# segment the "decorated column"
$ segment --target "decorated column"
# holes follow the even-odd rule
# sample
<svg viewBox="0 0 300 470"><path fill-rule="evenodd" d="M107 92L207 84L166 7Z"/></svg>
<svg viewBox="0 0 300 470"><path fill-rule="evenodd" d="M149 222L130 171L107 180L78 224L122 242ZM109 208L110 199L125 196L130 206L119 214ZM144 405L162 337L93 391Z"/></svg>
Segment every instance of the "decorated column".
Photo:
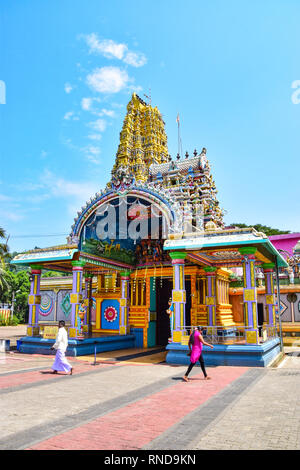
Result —
<svg viewBox="0 0 300 470"><path fill-rule="evenodd" d="M255 266L255 254L257 250L255 247L243 247L238 249L243 257L243 282L244 286L243 292L243 296L245 319L245 323L247 328L246 339L246 343L258 343L258 333L257 326L258 322L257 317L257 293L256 289Z"/></svg>
<svg viewBox="0 0 300 470"><path fill-rule="evenodd" d="M130 271L124 271L126 272L121 272L121 287L120 310L120 328L119 330L120 334L127 334L129 325L128 324L129 302L129 287L130 275Z"/></svg>
<svg viewBox="0 0 300 470"><path fill-rule="evenodd" d="M30 293L28 297L29 313L29 322L27 330L27 336L35 336L39 334L39 328L38 324L39 316L39 306L41 302L40 287L41 268L38 266L31 268L31 273L30 280L31 284L30 289Z"/></svg>
<svg viewBox="0 0 300 470"><path fill-rule="evenodd" d="M82 329L83 333L89 333L90 331L90 327L91 305L91 301L90 303L91 297L91 284L93 275L89 273L84 273L85 284L84 285L84 298L79 308L80 312L79 316L83 323L82 325Z"/></svg>
<svg viewBox="0 0 300 470"><path fill-rule="evenodd" d="M210 326L216 326L216 275L217 267L205 267L204 269L206 276L206 290L207 296L206 294L205 302L207 306L207 310L208 324Z"/></svg>
<svg viewBox="0 0 300 470"><path fill-rule="evenodd" d="M84 274L84 281L85 279L84 286L84 300L82 304L83 308L84 308L83 323L84 328L83 329L86 333L87 329L88 322L89 306L89 293L88 284L89 274L85 273Z"/></svg>
<svg viewBox="0 0 300 470"><path fill-rule="evenodd" d="M173 338L173 341L181 341L181 333L185 326L185 311L186 297L185 284L184 265L186 256L186 252L170 252L170 256L172 260L173 270L173 280L172 301L174 305L174 315L173 328L171 328L171 334Z"/></svg>
<svg viewBox="0 0 300 470"><path fill-rule="evenodd" d="M93 274L88 274L88 277L86 278L86 282L88 282L88 299L87 318L87 323L88 333L91 334L92 334L92 318L93 298L93 284L92 286L93 280Z"/></svg>
<svg viewBox="0 0 300 470"><path fill-rule="evenodd" d="M72 287L72 292L70 295L70 302L72 307L71 318L71 326L69 329L69 337L74 338L80 335L81 320L79 316L79 310L82 300L82 286L83 268L85 263L81 261L72 261L73 282Z"/></svg>
<svg viewBox="0 0 300 470"><path fill-rule="evenodd" d="M275 326L275 301L274 284L273 275L275 264L273 263L266 263L262 265L264 271L265 279L265 296L268 315L268 321L267 321L270 326Z"/></svg>

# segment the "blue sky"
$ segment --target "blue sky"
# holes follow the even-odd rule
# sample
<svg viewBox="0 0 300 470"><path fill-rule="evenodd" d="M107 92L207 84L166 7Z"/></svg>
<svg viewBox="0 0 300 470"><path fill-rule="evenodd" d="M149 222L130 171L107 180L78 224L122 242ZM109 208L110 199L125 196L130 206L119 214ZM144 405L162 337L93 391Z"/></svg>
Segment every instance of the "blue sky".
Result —
<svg viewBox="0 0 300 470"><path fill-rule="evenodd" d="M142 97L151 90L152 104L158 106L166 123L169 153L175 157L177 150L177 132L176 115L180 114L182 140L184 153L205 147L211 164L221 206L227 211L225 222L259 223L293 231L300 231L299 206L300 80L300 31L299 27L300 3L296 0L247 1L155 0L148 2L129 0L12 0L8 2L1 0L0 19L0 82L6 86L6 104L0 104L0 223L10 235L10 248L18 251L64 243L77 212L85 202L109 181L127 104L134 90Z"/></svg>

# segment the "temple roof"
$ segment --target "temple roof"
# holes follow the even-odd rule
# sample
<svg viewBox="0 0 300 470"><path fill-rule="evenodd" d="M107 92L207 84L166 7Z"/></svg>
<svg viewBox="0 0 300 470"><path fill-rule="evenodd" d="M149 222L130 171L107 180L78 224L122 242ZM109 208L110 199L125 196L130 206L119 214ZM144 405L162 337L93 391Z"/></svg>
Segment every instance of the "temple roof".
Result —
<svg viewBox="0 0 300 470"><path fill-rule="evenodd" d="M201 164L201 155L197 155L192 158L187 158L183 160L176 160L178 161L170 160L169 162L160 164L152 164L149 169L150 176L154 177L160 173L163 175L180 172L183 171L183 172L188 171L191 167L191 169L196 170L200 168Z"/></svg>
<svg viewBox="0 0 300 470"><path fill-rule="evenodd" d="M268 263L277 261L279 267L287 267L288 265L285 260L263 232L258 232L253 228L242 229L237 228L228 230L214 230L191 234L184 236L177 234L171 235L164 245L164 250L185 250L193 260L210 265L215 265L231 267L241 265L242 257L239 248L246 247L256 247L257 251L256 256L258 263Z"/></svg>

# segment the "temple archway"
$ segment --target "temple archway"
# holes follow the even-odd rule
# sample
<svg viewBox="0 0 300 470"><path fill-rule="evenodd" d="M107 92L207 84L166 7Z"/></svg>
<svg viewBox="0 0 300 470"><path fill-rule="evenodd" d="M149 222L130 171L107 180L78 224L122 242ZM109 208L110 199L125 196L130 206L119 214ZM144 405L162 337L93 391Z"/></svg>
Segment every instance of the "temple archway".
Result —
<svg viewBox="0 0 300 470"><path fill-rule="evenodd" d="M145 250L142 245L147 244L147 248L152 254L152 261L161 261L163 256L162 247L163 242L178 223L180 216L180 207L163 189L160 193L152 188L138 188L133 186L128 191L118 192L114 190L98 194L86 204L76 218L69 238L71 242L76 242L80 250L88 253L122 261L133 266L145 261Z"/></svg>

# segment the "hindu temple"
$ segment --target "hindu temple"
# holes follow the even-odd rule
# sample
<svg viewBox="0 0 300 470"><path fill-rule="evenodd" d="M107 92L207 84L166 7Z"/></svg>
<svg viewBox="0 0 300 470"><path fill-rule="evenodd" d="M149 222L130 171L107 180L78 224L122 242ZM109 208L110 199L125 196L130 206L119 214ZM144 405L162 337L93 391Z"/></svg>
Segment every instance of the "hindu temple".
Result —
<svg viewBox="0 0 300 470"><path fill-rule="evenodd" d="M223 220L224 212L219 202L206 148L172 158L169 154L164 122L160 111L134 93L127 107L114 164L106 186L93 195L78 212L65 245L28 251L15 257L13 263L31 267L31 289L28 300L29 308L29 321L26 337L22 338L20 351L26 353L48 353L59 320L65 320L69 338L68 354L73 356L102 351L130 348L149 348L159 345L167 349L167 363L188 364L187 345L189 335L194 327L201 325L205 336L216 344L213 350L205 351L207 364L266 366L277 357L282 346L278 331L278 270L288 266L287 262L266 235L253 229L226 228ZM262 272L265 281L263 322L258 322L257 272ZM230 295L230 282L234 268L242 268L242 285L240 297ZM45 270L57 271L58 277L41 281L41 273ZM60 273L70 274L61 278Z"/></svg>

